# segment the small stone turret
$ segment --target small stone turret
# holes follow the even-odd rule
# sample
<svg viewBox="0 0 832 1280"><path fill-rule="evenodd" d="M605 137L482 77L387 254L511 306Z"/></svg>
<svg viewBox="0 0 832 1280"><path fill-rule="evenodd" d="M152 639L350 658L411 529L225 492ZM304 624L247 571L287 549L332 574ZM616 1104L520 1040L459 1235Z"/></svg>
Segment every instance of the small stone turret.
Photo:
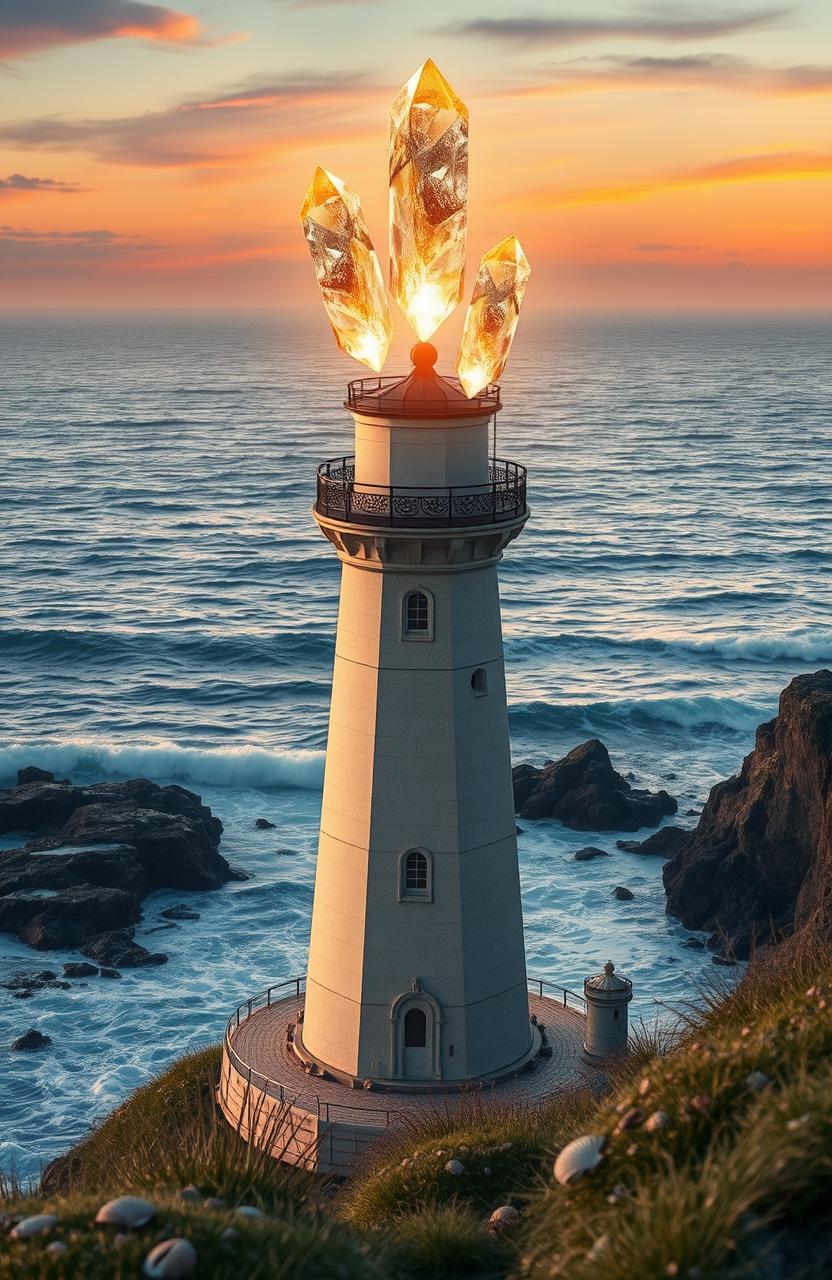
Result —
<svg viewBox="0 0 832 1280"><path fill-rule="evenodd" d="M584 992L587 1004L586 1037L584 1044L584 1055L592 1060L614 1057L626 1053L628 1041L628 1007L633 994L631 981L615 973L615 966L607 961L602 974L587 978L584 983Z"/></svg>

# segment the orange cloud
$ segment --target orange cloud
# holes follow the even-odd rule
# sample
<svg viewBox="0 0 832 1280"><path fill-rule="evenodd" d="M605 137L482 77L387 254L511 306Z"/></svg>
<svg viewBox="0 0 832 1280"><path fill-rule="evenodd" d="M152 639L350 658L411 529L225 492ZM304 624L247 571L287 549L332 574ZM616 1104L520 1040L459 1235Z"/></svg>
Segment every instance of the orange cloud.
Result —
<svg viewBox="0 0 832 1280"><path fill-rule="evenodd" d="M0 0L0 56L19 57L47 48L111 38L130 38L178 43L192 43L198 38L202 27L195 16L160 6L131 0L23 0L22 4L11 0Z"/></svg>

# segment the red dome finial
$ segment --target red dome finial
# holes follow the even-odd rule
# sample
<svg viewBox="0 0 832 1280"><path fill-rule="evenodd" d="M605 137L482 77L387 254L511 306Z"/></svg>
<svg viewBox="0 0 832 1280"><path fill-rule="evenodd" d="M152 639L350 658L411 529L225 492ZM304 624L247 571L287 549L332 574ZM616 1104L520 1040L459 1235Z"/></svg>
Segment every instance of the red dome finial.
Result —
<svg viewBox="0 0 832 1280"><path fill-rule="evenodd" d="M416 373L421 376L430 376L438 358L437 349L429 342L418 342L411 350L410 354Z"/></svg>

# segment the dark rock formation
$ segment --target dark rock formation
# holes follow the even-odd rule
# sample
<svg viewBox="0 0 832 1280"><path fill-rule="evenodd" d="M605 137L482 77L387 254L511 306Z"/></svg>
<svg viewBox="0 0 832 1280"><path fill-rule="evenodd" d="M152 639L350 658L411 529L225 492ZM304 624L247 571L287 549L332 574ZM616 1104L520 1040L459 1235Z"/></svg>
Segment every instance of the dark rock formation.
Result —
<svg viewBox="0 0 832 1280"><path fill-rule="evenodd" d="M105 966L102 966L99 970L99 976L104 978L113 979L119 979L122 977L121 973L117 969Z"/></svg>
<svg viewBox="0 0 832 1280"><path fill-rule="evenodd" d="M13 974L6 980L0 983L0 987L16 993L17 992L25 991L30 994L45 987L52 987L57 985L57 974L49 969L41 971L19 971Z"/></svg>
<svg viewBox="0 0 832 1280"><path fill-rule="evenodd" d="M630 889L624 886L616 886L613 891L613 896L617 899L623 901L629 901L634 899L635 895Z"/></svg>
<svg viewBox="0 0 832 1280"><path fill-rule="evenodd" d="M515 767L512 772L514 787L515 809L524 818L555 818L574 830L637 830L644 826L657 826L663 817L676 812L677 802L664 790L655 793L633 789L628 781L613 769L606 747L594 738L575 748L559 762L547 762L541 769L526 763Z"/></svg>
<svg viewBox="0 0 832 1280"><path fill-rule="evenodd" d="M200 914L184 904L177 904L172 907L163 910L160 914L163 919L171 921L192 921L200 919Z"/></svg>
<svg viewBox="0 0 832 1280"><path fill-rule="evenodd" d="M256 819L254 825L256 829L265 830L275 829L276 824L264 818L261 817Z"/></svg>
<svg viewBox="0 0 832 1280"><path fill-rule="evenodd" d="M21 785L0 793L0 832L19 830L35 834L24 847L0 853L0 931L12 932L34 948L79 947L99 935L128 928L141 918L140 900L157 888L214 889L236 876L218 850L223 826L195 794L177 786L162 787L145 779L78 787L67 781L56 782L43 771L30 767L20 771Z"/></svg>
<svg viewBox="0 0 832 1280"><path fill-rule="evenodd" d="M689 949L705 950L705 945L701 939L692 936L685 939L685 944Z"/></svg>
<svg viewBox="0 0 832 1280"><path fill-rule="evenodd" d="M54 782L55 778L53 773L39 768L35 766L28 766L18 771L17 778L17 785L20 786L34 782Z"/></svg>
<svg viewBox="0 0 832 1280"><path fill-rule="evenodd" d="M643 841L617 841L616 846L623 850L644 855L652 855L670 858L674 856L687 846L692 832L673 826L668 826L659 829Z"/></svg>
<svg viewBox="0 0 832 1280"><path fill-rule="evenodd" d="M48 1047L52 1044L51 1038L34 1028L30 1028L27 1032L13 1041L10 1047L11 1051L33 1051Z"/></svg>
<svg viewBox="0 0 832 1280"><path fill-rule="evenodd" d="M161 953L152 953L133 940L133 929L128 930L118 930L102 934L81 948L82 953L98 964L107 968L118 966L122 968L154 966L166 963L168 957Z"/></svg>
<svg viewBox="0 0 832 1280"><path fill-rule="evenodd" d="M696 829L663 870L668 912L678 917L686 927L713 932L708 944L740 959L747 957L755 940L760 944L785 934L808 931L826 940L832 939L832 670L797 676L781 694L778 717L757 729L756 745L737 775L713 787Z"/></svg>
<svg viewBox="0 0 832 1280"><path fill-rule="evenodd" d="M71 962L63 964L63 969L65 977L70 978L82 978L90 976L97 976L99 973L99 968L95 965L85 962Z"/></svg>
<svg viewBox="0 0 832 1280"><path fill-rule="evenodd" d="M574 860L579 861L588 861L600 857L605 857L609 856L608 852L599 848L591 846L587 846L575 852L574 856Z"/></svg>

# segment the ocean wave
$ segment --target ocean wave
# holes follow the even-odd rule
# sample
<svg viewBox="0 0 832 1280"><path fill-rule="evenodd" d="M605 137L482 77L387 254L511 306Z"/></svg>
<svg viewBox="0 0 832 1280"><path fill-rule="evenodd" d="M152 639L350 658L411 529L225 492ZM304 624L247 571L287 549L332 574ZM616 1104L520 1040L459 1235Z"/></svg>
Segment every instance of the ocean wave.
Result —
<svg viewBox="0 0 832 1280"><path fill-rule="evenodd" d="M195 632L185 634L169 631L46 628L0 628L0 653L16 657L46 657L57 660L82 660L88 664L103 663L109 665L118 660L132 660L149 667L156 661L181 661L242 667L265 665L276 667L296 664L301 660L313 666L320 664L331 665L334 649L334 634L329 632L317 634L309 629L296 632L271 632L267 634L249 634L233 633L223 635Z"/></svg>
<svg viewBox="0 0 832 1280"><path fill-rule="evenodd" d="M316 790L322 787L324 752L272 750L250 746L202 749L186 747L166 741L128 746L82 738L68 741L40 741L7 744L0 747L0 780L13 784L18 769L30 764L52 771L58 776L111 777L123 778L144 776L156 781L174 781L185 784L238 788L299 789Z"/></svg>
<svg viewBox="0 0 832 1280"><path fill-rule="evenodd" d="M717 733L748 734L760 723L771 717L777 708L732 698L709 695L696 695L556 704L540 701L510 705L509 712L512 729L522 729L529 736L546 731L566 731L601 735L623 729L650 732L676 732L680 729L698 735Z"/></svg>
<svg viewBox="0 0 832 1280"><path fill-rule="evenodd" d="M581 652L588 650L626 650L665 655L699 655L730 660L755 662L796 660L808 664L832 662L832 627L805 627L788 632L742 635L728 634L698 639L692 637L666 638L655 636L615 637L596 634L555 633L550 635L506 637L506 649L510 657L531 656L549 654L554 650Z"/></svg>

